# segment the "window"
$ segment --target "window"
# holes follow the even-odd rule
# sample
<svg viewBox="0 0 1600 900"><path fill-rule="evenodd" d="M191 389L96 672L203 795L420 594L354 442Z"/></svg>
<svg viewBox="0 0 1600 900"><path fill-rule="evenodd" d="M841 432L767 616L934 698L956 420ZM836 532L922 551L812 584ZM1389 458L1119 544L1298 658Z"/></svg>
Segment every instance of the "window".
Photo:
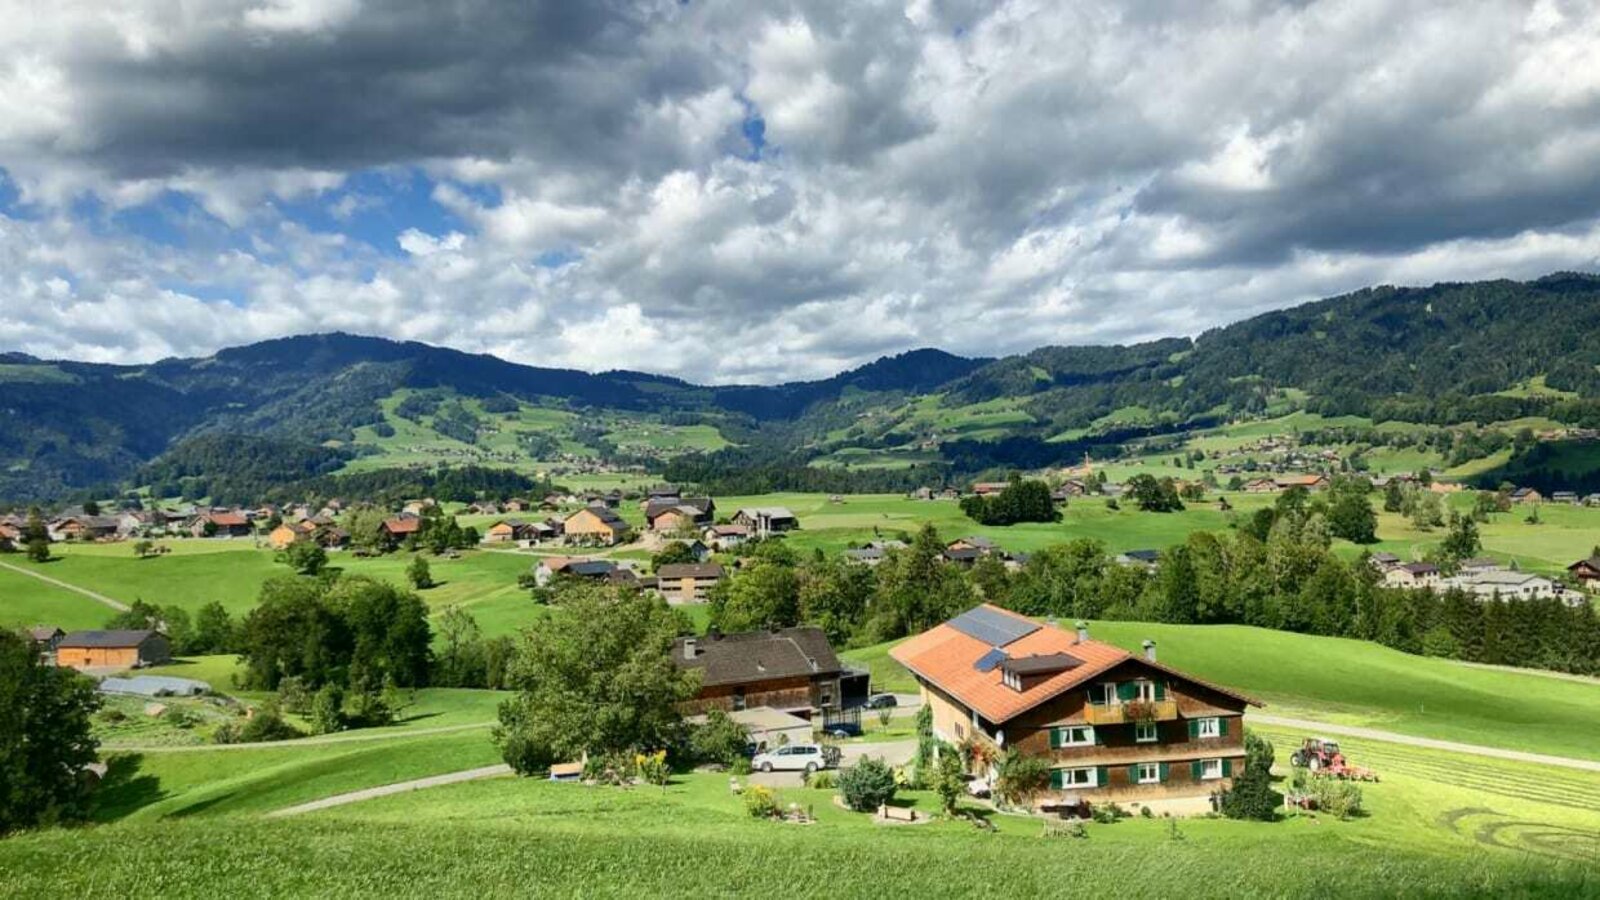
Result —
<svg viewBox="0 0 1600 900"><path fill-rule="evenodd" d="M1202 739L1219 737L1221 732L1219 719L1215 717L1197 719L1197 737Z"/></svg>
<svg viewBox="0 0 1600 900"><path fill-rule="evenodd" d="M1141 723L1136 725L1135 729L1136 741L1141 743L1150 742L1154 742L1158 740L1158 727L1156 723Z"/></svg>
<svg viewBox="0 0 1600 900"><path fill-rule="evenodd" d="M1097 785L1096 769L1089 767L1087 768L1077 768L1061 770L1061 785L1068 788L1077 787L1093 787Z"/></svg>
<svg viewBox="0 0 1600 900"><path fill-rule="evenodd" d="M1097 686L1097 690L1091 690L1091 702L1097 704L1115 704L1119 702L1116 683L1107 682Z"/></svg>
<svg viewBox="0 0 1600 900"><path fill-rule="evenodd" d="M1201 761L1201 776L1202 780L1211 780L1223 778L1223 769L1222 760L1218 759L1207 759Z"/></svg>
<svg viewBox="0 0 1600 900"><path fill-rule="evenodd" d="M1154 763L1145 763L1136 765L1136 782L1139 784L1145 784L1160 783L1161 779L1159 765Z"/></svg>
<svg viewBox="0 0 1600 900"><path fill-rule="evenodd" d="M1135 696L1137 700L1148 702L1153 702L1157 699L1156 694L1156 687L1154 682L1143 680L1134 682L1136 691Z"/></svg>
<svg viewBox="0 0 1600 900"><path fill-rule="evenodd" d="M738 711L746 709L746 700L745 691L743 687L735 689L732 701L734 710Z"/></svg>
<svg viewBox="0 0 1600 900"><path fill-rule="evenodd" d="M1052 746L1058 748L1088 746L1095 744L1094 730L1092 726L1062 726L1054 729L1054 739Z"/></svg>

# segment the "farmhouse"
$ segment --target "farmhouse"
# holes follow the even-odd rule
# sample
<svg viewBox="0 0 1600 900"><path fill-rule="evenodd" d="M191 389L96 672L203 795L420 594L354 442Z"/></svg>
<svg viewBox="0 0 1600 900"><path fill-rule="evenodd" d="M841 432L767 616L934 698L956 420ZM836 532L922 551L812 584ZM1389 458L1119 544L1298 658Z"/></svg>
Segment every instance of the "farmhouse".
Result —
<svg viewBox="0 0 1600 900"><path fill-rule="evenodd" d="M658 591L670 601L682 603L696 603L706 601L708 592L723 578L724 568L718 563L680 563L663 565L656 573Z"/></svg>
<svg viewBox="0 0 1600 900"><path fill-rule="evenodd" d="M1270 478L1255 478L1245 483L1243 490L1248 493L1269 493L1277 491L1279 489L1275 480Z"/></svg>
<svg viewBox="0 0 1600 900"><path fill-rule="evenodd" d="M421 531L422 519L414 514L403 514L398 517L385 520L380 527L384 543L392 547L418 535Z"/></svg>
<svg viewBox="0 0 1600 900"><path fill-rule="evenodd" d="M1526 487L1521 487L1512 491L1509 498L1515 503L1537 503L1542 502L1543 498L1542 494L1534 488Z"/></svg>
<svg viewBox="0 0 1600 900"><path fill-rule="evenodd" d="M163 663L170 660L170 648L167 638L159 632L151 630L92 630L69 633L58 641L56 648L56 665L81 669L101 667L134 668Z"/></svg>
<svg viewBox="0 0 1600 900"><path fill-rule="evenodd" d="M751 507L738 509L732 520L734 524L743 525L750 529L752 534L759 537L765 537L771 534L789 531L800 527L797 517L786 507Z"/></svg>
<svg viewBox="0 0 1600 900"><path fill-rule="evenodd" d="M1575 562L1568 566L1567 570L1580 586L1588 590L1600 589L1600 557L1590 557Z"/></svg>
<svg viewBox="0 0 1600 900"><path fill-rule="evenodd" d="M1325 475L1314 473L1308 474L1293 474L1281 475L1273 479L1274 487L1279 490L1285 490L1295 487L1300 487L1310 491L1322 490L1328 486L1329 480Z"/></svg>
<svg viewBox="0 0 1600 900"><path fill-rule="evenodd" d="M682 637L675 642L672 659L681 668L702 672L700 691L685 711L697 714L714 708L730 711L766 706L810 719L816 711L831 710L839 704L842 667L822 629L808 626L722 635L715 631L702 638Z"/></svg>
<svg viewBox="0 0 1600 900"><path fill-rule="evenodd" d="M750 537L751 531L747 525L725 524L715 525L705 530L702 536L706 543L715 550L726 551L738 546L743 543Z"/></svg>
<svg viewBox="0 0 1600 900"><path fill-rule="evenodd" d="M999 493L1008 487L1008 482L979 482L972 485L972 493L979 496L986 496Z"/></svg>
<svg viewBox="0 0 1600 900"><path fill-rule="evenodd" d="M1561 587L1551 580L1534 574L1503 569L1496 569L1463 574L1441 581L1440 586L1447 589L1455 588L1478 597L1498 597L1508 600L1543 599L1560 596L1564 593Z"/></svg>
<svg viewBox="0 0 1600 900"><path fill-rule="evenodd" d="M646 502L645 517L649 529L656 532L679 532L692 530L698 527L710 524L715 512L715 502L710 498L682 498L678 499L651 500Z"/></svg>
<svg viewBox="0 0 1600 900"><path fill-rule="evenodd" d="M187 524L187 530L195 537L238 537L251 535L252 529L251 524L244 514L235 510L224 510L199 513Z"/></svg>
<svg viewBox="0 0 1600 900"><path fill-rule="evenodd" d="M564 533L569 543L595 544L607 546L616 544L623 540L629 529L627 523L611 509L601 506L588 506L568 516L563 523Z"/></svg>
<svg viewBox="0 0 1600 900"><path fill-rule="evenodd" d="M51 523L48 529L51 538L56 541L79 540L94 540L112 537L118 533L118 519L107 516L78 515L66 517Z"/></svg>
<svg viewBox="0 0 1600 900"><path fill-rule="evenodd" d="M1051 766L1050 787L1037 802L1042 809L1079 808L1083 803L1136 802L1171 811L1208 810L1210 797L1243 770L1243 716L1246 706L1262 704L1226 688L1200 681L1156 661L1154 643L1147 642L1143 658L1089 638L1086 625L1072 633L985 603L897 646L890 654L915 675L932 714L934 735L952 744L978 750L973 774L992 785L1000 757L1009 750L1045 759Z"/></svg>
<svg viewBox="0 0 1600 900"><path fill-rule="evenodd" d="M497 521L486 530L483 539L485 543L507 543L533 539L535 535L532 524L519 519L514 518Z"/></svg>
<svg viewBox="0 0 1600 900"><path fill-rule="evenodd" d="M1397 565L1387 570L1384 576L1385 584L1392 587L1403 587L1416 588L1435 587L1440 583L1441 573L1437 566L1429 563L1416 562Z"/></svg>

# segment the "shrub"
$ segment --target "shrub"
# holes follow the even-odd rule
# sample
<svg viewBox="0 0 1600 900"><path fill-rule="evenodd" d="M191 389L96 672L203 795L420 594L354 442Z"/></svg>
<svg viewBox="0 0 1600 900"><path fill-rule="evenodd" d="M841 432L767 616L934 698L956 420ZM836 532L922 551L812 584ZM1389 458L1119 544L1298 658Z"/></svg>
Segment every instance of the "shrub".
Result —
<svg viewBox="0 0 1600 900"><path fill-rule="evenodd" d="M939 756L933 779L934 787L940 798L943 809L947 812L954 812L957 801L965 794L966 786L961 756L947 747Z"/></svg>
<svg viewBox="0 0 1600 900"><path fill-rule="evenodd" d="M750 816L757 818L775 818L781 815L781 809L775 792L770 788L759 785L752 785L744 791L743 797L746 810Z"/></svg>
<svg viewBox="0 0 1600 900"><path fill-rule="evenodd" d="M1363 811L1363 798L1361 788L1354 783L1330 778L1318 777L1311 780L1310 789L1318 808L1341 819L1347 819L1361 815Z"/></svg>
<svg viewBox="0 0 1600 900"><path fill-rule="evenodd" d="M303 677L297 676L289 676L280 680L278 688L278 702L282 709L297 715L303 715L307 713L312 702L313 694Z"/></svg>
<svg viewBox="0 0 1600 900"><path fill-rule="evenodd" d="M751 762L748 758L741 755L734 760L729 766L730 773L734 775L745 776L749 775L753 772Z"/></svg>
<svg viewBox="0 0 1600 900"><path fill-rule="evenodd" d="M128 718L122 710L114 708L106 708L99 712L98 717L101 721L107 724L114 724L122 722Z"/></svg>
<svg viewBox="0 0 1600 900"><path fill-rule="evenodd" d="M182 729L192 728L197 722L196 716L191 712L181 707L168 707L162 717L169 725Z"/></svg>
<svg viewBox="0 0 1600 900"><path fill-rule="evenodd" d="M1048 761L1042 758L1022 754L1013 749L1000 762L994 790L997 797L1007 803L1014 805L1026 805L1039 793L1049 786L1050 768Z"/></svg>
<svg viewBox="0 0 1600 900"><path fill-rule="evenodd" d="M323 686L316 694L311 705L310 716L313 734L327 734L341 731L347 726L343 710L344 694L342 689L332 682Z"/></svg>
<svg viewBox="0 0 1600 900"><path fill-rule="evenodd" d="M270 703L259 708L254 716L247 720L239 729L237 735L237 742L248 743L281 741L301 737L303 733L283 719L277 706Z"/></svg>
<svg viewBox="0 0 1600 900"><path fill-rule="evenodd" d="M805 783L808 788L824 790L834 789L837 785L837 778L834 772L827 770L816 770L806 776Z"/></svg>
<svg viewBox="0 0 1600 900"><path fill-rule="evenodd" d="M1103 824L1110 824L1129 817L1129 813L1119 805L1114 803L1098 804L1092 807L1091 817L1095 822Z"/></svg>
<svg viewBox="0 0 1600 900"><path fill-rule="evenodd" d="M863 758L855 765L840 772L838 779L840 794L849 808L859 812L870 812L893 800L897 790L894 771L883 759Z"/></svg>
<svg viewBox="0 0 1600 900"><path fill-rule="evenodd" d="M406 577L413 587L418 590L425 590L434 586L430 568L426 559L419 554L413 558L407 570Z"/></svg>

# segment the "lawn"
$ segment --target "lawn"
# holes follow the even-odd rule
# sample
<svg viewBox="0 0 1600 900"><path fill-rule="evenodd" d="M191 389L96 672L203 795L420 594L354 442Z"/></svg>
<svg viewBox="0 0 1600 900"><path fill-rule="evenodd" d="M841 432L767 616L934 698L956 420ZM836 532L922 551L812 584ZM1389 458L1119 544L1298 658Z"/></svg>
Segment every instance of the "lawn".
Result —
<svg viewBox="0 0 1600 900"><path fill-rule="evenodd" d="M111 608L94 600L26 575L0 568L0 628L24 628L36 625L53 625L68 631L100 627L114 612ZM5 561L20 561L20 556L7 557Z"/></svg>
<svg viewBox="0 0 1600 900"><path fill-rule="evenodd" d="M1420 751L1385 757L1386 781L1364 788L1370 816L1348 822L1298 817L1276 823L1140 820L1088 826L1088 839L1041 838L1039 820L996 815L997 833L983 834L958 821L889 829L834 807L828 790L784 789L778 799L813 809L819 824L801 827L751 820L721 775L678 775L667 788L594 788L526 779L495 779L397 795L291 819L264 821L249 814L358 786L351 767L397 779L466 749L421 740L305 762L263 756L250 767L219 758L173 764L149 759L144 795L165 794L119 824L83 831L50 831L0 842L0 862L16 895L106 890L188 897L214 893L220 883L242 896L333 895L741 896L791 894L802 884L840 896L1046 896L1069 884L1083 895L1221 897L1450 895L1575 897L1594 891L1593 818L1559 799L1585 800L1598 790L1595 778L1537 771L1473 770L1474 777L1514 779L1491 794L1448 777L1460 758ZM937 805L929 793L909 793L897 802L931 813Z"/></svg>
<svg viewBox="0 0 1600 900"><path fill-rule="evenodd" d="M1237 689L1267 703L1267 714L1376 728L1423 737L1600 760L1600 686L1537 674L1472 667L1452 661L1408 655L1369 642L1301 635L1243 626L1195 626L1099 621L1090 624L1092 635L1137 653L1144 639L1156 640L1159 659L1195 676ZM872 669L875 690L916 691L910 676L888 656L888 644L841 652L843 659Z"/></svg>

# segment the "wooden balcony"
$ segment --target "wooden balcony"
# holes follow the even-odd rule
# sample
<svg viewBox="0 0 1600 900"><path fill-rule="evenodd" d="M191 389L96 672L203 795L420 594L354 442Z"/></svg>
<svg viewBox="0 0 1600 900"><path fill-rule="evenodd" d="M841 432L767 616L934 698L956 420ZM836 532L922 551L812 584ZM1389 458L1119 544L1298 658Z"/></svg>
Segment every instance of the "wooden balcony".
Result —
<svg viewBox="0 0 1600 900"><path fill-rule="evenodd" d="M1176 700L1168 699L1157 701L1131 701L1126 703L1104 704L1090 704L1085 707L1085 717L1088 723L1094 725L1115 725L1146 721L1169 721L1179 718Z"/></svg>

